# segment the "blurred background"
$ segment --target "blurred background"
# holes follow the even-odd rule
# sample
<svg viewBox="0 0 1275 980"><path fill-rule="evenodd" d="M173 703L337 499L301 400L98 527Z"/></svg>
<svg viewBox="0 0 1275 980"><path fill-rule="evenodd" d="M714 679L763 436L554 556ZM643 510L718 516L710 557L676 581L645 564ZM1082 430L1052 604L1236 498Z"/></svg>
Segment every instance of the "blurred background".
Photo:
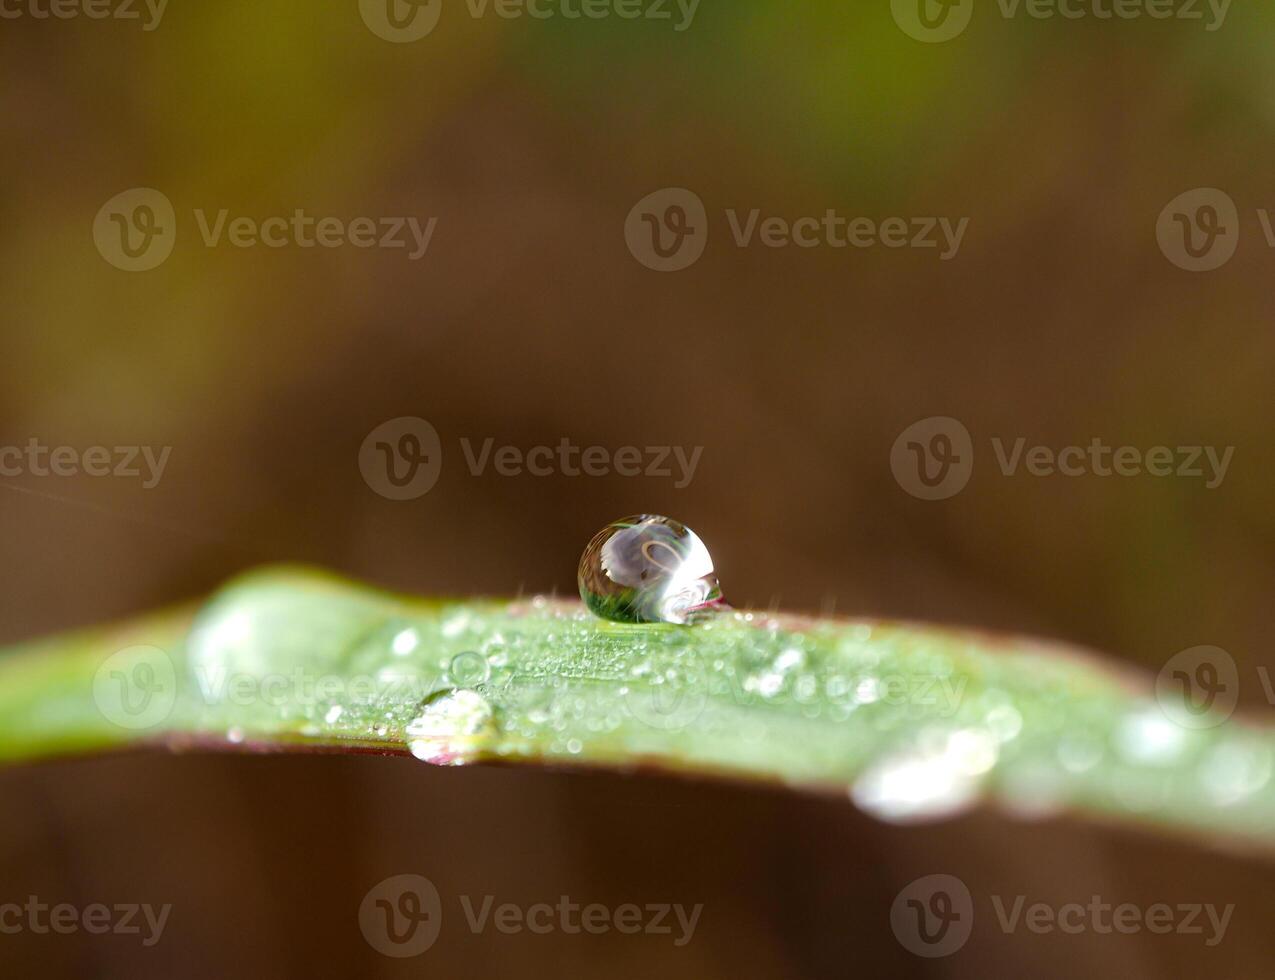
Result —
<svg viewBox="0 0 1275 980"><path fill-rule="evenodd" d="M240 569L298 559L402 591L450 594L574 593L578 553L608 520L637 511L672 514L704 537L734 605L954 622L1063 638L1153 671L1184 647L1218 645L1235 657L1246 707L1266 711L1274 544L1269 227L1275 75L1268 51L1275 10L1249 4L1166 19L1060 15L1047 19L993 0L966 0L946 14L958 35L940 41L899 2L720 0L665 5L669 18L569 17L578 0L552 0L549 17L505 16L477 0L181 3L50 18L47 0L0 2L0 176L0 447L171 447L160 478L37 475L28 465L0 479L4 643L204 595ZM438 772L402 759L116 757L0 772L0 895L175 904L171 926L153 950L122 937L0 936L0 962L54 976L555 975L645 976L1042 975L1079 968L1131 976L1256 973L1274 951L1267 924L1275 887L1263 864L1121 831L1056 823L1017 828L987 814L920 831L877 826L843 802L661 780L511 771ZM908 880L940 870L1000 893L1237 903L1228 943L1208 951L1190 937L977 935L959 956L927 962L902 949L889 931L889 902ZM390 961L366 947L356 925L357 902L375 881L398 872L424 873L449 895L705 903L700 932L681 949L660 937L445 936L420 961ZM991 444L1235 447L1226 478L1002 474ZM699 459L688 482L674 476L473 473L464 448L559 446L677 447ZM427 249L236 245L229 222L294 216L434 221ZM825 216L966 221L958 249L768 245L761 222ZM891 452L904 429L934 415L957 419L973 439L969 484L946 500L919 500L892 474ZM360 469L360 447L377 426L405 415L427 420L439 437L437 483L413 500L389 500ZM1179 194L1210 187L1235 254L1212 271L1190 272L1163 230ZM637 242L656 225L678 244L672 200L686 203L698 258L669 273ZM119 249L159 227L138 272ZM733 223L757 211L757 235L740 246ZM201 226L225 212L227 233L210 245Z"/></svg>

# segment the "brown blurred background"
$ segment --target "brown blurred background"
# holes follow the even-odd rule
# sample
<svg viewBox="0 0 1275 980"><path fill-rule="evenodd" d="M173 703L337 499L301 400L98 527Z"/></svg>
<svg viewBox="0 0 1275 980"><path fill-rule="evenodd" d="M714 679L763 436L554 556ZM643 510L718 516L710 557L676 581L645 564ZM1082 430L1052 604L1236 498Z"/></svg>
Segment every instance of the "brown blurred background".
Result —
<svg viewBox="0 0 1275 980"><path fill-rule="evenodd" d="M368 25L356 0L174 3L157 22L34 17L44 0L5 0L18 15L0 21L0 121L10 150L0 161L0 446L172 446L162 480L21 475L0 479L4 643L201 595L238 570L276 559L309 561L400 590L452 594L573 593L576 557L597 527L629 512L670 513L701 533L735 605L954 621L1065 638L1154 670L1181 648L1212 643L1237 659L1245 704L1263 711L1274 575L1270 278L1275 260L1259 222L1273 160L1269 8L1235 4L1215 31L1194 20L1008 17L984 0L959 38L922 44L899 27L888 3L703 1L683 32L672 21L504 18L450 0L427 38L391 44ZM1132 834L1064 825L1013 827L987 815L920 831L881 828L839 802L656 780L511 771L437 772L401 759L123 758L16 769L0 775L0 897L175 903L166 940L146 951L122 937L0 936L0 963L50 976L578 975L625 976L1062 975L1063 968L1133 976L1256 973L1269 959L1273 884L1266 865ZM1238 903L1230 937L1214 951L1184 937L1004 937L984 931L949 960L916 960L889 933L889 901L910 879L942 870L999 893ZM450 932L420 961L393 962L370 951L357 930L358 900L381 877L407 871L429 875L445 896L705 903L699 934L683 949L657 937L475 937ZM725 211L818 217L831 207L843 216L969 218L959 253L943 262L935 250L736 247ZM204 246L193 211L265 218L301 209L313 216L438 218L424 258L383 249ZM1049 445L1236 447L1220 487L1188 478L1001 475L990 438ZM477 444L701 447L694 478L470 475L459 439ZM902 430L928 416L954 416L973 434L976 462L968 487L944 502L914 499L892 477L889 453ZM431 492L409 502L384 499L360 476L358 449L372 428L401 415L428 419L442 439L442 472ZM626 247L625 222L637 201L666 186L692 190L708 209L708 243L699 262L667 275L645 268ZM161 190L177 213L173 254L149 272L121 272L96 247L94 217L113 196L136 186ZM1181 270L1157 243L1157 218L1174 197L1194 187L1222 188L1239 209L1238 249L1218 270Z"/></svg>

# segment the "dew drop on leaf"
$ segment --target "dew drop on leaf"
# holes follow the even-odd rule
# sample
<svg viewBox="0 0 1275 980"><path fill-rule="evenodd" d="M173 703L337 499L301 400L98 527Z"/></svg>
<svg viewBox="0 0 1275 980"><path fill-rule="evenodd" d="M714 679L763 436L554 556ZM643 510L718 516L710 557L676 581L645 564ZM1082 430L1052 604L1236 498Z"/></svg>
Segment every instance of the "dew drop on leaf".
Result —
<svg viewBox="0 0 1275 980"><path fill-rule="evenodd" d="M707 548L693 531L671 518L654 515L638 515L613 522L592 538L579 561L578 584L581 597L590 610L601 618L626 623L668 623L683 625L693 622L699 614L724 606L721 589Z"/></svg>
<svg viewBox="0 0 1275 980"><path fill-rule="evenodd" d="M472 761L490 747L498 734L494 708L480 693L466 689L458 689L436 695L425 702L420 712L406 727L407 745L412 756L435 765L462 765Z"/></svg>

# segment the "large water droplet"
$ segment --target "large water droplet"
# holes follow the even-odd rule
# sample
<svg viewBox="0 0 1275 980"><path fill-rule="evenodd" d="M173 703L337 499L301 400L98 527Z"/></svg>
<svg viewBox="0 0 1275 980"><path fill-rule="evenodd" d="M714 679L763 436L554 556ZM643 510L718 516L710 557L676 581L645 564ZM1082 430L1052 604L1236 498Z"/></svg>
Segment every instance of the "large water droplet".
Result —
<svg viewBox="0 0 1275 980"><path fill-rule="evenodd" d="M498 733L493 706L481 695L468 689L459 689L434 696L425 703L420 714L406 726L408 750L417 758L435 765L462 765L473 760L492 742Z"/></svg>
<svg viewBox="0 0 1275 980"><path fill-rule="evenodd" d="M580 596L595 615L618 622L687 624L707 610L724 606L721 589L708 550L693 531L670 518L653 515L638 515L613 522L596 535L583 552L577 573Z"/></svg>

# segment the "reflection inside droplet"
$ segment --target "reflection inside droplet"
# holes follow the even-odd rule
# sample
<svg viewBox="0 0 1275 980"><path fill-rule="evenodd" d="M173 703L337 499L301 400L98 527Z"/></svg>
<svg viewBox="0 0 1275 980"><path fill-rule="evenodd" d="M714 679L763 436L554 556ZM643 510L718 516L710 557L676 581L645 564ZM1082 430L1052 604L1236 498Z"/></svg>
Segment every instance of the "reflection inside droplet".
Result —
<svg viewBox="0 0 1275 980"><path fill-rule="evenodd" d="M702 541L687 527L669 518L653 515L639 515L614 522L597 534L585 549L578 566L578 584L581 597L594 615L620 622L687 624L700 614L723 605L721 588L714 572L712 560Z"/></svg>

